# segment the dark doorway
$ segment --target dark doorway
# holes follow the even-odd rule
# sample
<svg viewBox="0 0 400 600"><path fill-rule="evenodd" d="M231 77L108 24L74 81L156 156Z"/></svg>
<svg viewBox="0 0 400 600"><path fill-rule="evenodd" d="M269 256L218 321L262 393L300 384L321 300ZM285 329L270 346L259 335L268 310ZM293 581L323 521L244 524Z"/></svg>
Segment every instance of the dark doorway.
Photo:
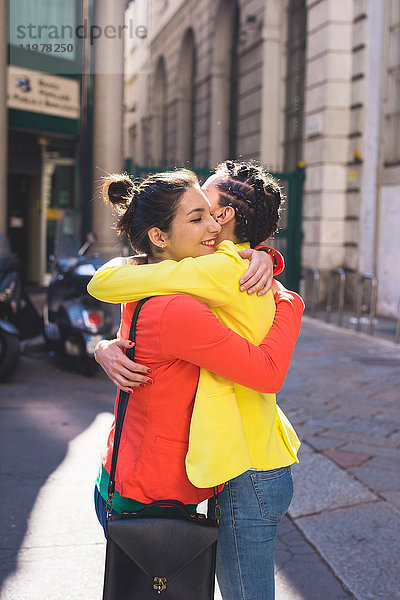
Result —
<svg viewBox="0 0 400 600"><path fill-rule="evenodd" d="M21 274L24 281L36 281L38 275L37 270L37 266L39 247L39 237L40 219L38 202L40 197L40 178L35 176L25 175L10 174L8 180L8 235L12 249L18 256L21 262Z"/></svg>

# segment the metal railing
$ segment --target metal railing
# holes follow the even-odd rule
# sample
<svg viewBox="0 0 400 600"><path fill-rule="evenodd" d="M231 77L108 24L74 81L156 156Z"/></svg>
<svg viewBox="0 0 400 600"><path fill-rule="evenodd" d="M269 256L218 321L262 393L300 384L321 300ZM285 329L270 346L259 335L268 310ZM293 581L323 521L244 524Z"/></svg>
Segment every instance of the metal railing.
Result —
<svg viewBox="0 0 400 600"><path fill-rule="evenodd" d="M348 312L346 318L344 313L345 297L347 278L343 268L334 268L328 273L326 307L326 322L330 323L332 319L332 313L336 307L338 312L337 323L338 327L355 327L355 331L361 331L363 324L367 324L369 334L374 336L377 322L385 337L392 336L394 328L392 324L390 333L386 329L385 321L376 321L378 283L375 274L370 273L360 274L358 281L355 315ZM315 267L306 269L304 278L305 284L304 292L306 307L310 317L316 318L317 312L320 288L320 269ZM395 344L400 344L400 299L399 301L394 335L391 339ZM362 317L367 312L367 318ZM337 280L338 285L334 287Z"/></svg>
<svg viewBox="0 0 400 600"><path fill-rule="evenodd" d="M369 324L369 331L370 335L374 335L377 298L377 280L375 275L366 273L360 276L358 286L356 314L356 330L361 331L361 318L363 305L364 293L366 288L366 284L369 283Z"/></svg>
<svg viewBox="0 0 400 600"><path fill-rule="evenodd" d="M306 307L310 309L310 315L312 318L316 318L316 313L319 296L320 272L318 268L310 268L306 270L305 281L305 287ZM311 291L308 295L308 291L311 286Z"/></svg>
<svg viewBox="0 0 400 600"><path fill-rule="evenodd" d="M334 284L335 278L339 278L338 303L338 326L341 327L343 323L344 304L345 294L345 284L346 280L345 271L341 268L336 268L331 270L329 275L327 295L326 314L326 322L331 322L331 318L333 299Z"/></svg>

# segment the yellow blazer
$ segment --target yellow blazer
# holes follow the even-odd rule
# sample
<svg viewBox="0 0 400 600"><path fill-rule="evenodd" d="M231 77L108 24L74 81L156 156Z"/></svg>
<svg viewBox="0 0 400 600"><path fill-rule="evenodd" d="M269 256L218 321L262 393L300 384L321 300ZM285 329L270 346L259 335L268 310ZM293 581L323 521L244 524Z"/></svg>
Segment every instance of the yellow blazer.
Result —
<svg viewBox="0 0 400 600"><path fill-rule="evenodd" d="M227 481L251 468L272 469L298 462L297 453L300 443L292 425L277 405L275 394L260 393L225 379L201 368L191 424L188 453L186 459L187 474L191 482L198 487L211 487ZM99 269L87 286L91 295L103 301L116 303L136 301L143 297L176 293L190 294L205 302L216 316L227 326L256 345L260 344L272 325L275 313L275 303L271 291L260 297L239 291L239 280L249 264L238 255L238 250L249 248L249 244L235 244L229 241L223 241L214 254L195 258L186 258L178 262L169 260L154 264L135 266L131 264L117 266L114 260Z"/></svg>

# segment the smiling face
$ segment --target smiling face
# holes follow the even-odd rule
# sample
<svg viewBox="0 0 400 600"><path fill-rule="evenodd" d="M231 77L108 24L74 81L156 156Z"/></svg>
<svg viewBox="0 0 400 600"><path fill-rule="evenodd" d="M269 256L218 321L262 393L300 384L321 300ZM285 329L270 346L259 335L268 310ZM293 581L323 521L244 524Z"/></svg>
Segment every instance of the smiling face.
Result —
<svg viewBox="0 0 400 600"><path fill-rule="evenodd" d="M162 259L170 259L178 261L187 257L195 257L214 253L217 244L216 240L221 228L212 217L210 213L210 204L205 195L198 186L188 189L183 195L178 208L170 231L166 237L165 244L165 249Z"/></svg>

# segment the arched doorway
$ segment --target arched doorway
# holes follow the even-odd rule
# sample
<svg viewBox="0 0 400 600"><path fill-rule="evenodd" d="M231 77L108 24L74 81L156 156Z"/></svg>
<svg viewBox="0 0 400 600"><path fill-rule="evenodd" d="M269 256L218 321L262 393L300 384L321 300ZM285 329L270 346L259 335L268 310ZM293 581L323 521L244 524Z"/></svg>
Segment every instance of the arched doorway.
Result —
<svg viewBox="0 0 400 600"><path fill-rule="evenodd" d="M237 91L238 73L238 56L237 51L238 45L240 14L238 2L234 0L220 0L216 15L216 28L214 38L214 45L211 75L211 107L210 130L210 145L209 154L211 166L229 157L236 158Z"/></svg>
<svg viewBox="0 0 400 600"><path fill-rule="evenodd" d="M154 83L154 101L153 124L152 164L155 166L160 166L166 163L166 153L165 149L166 145L165 127L166 121L166 73L164 57L160 57L157 64Z"/></svg>
<svg viewBox="0 0 400 600"><path fill-rule="evenodd" d="M180 164L188 162L193 165L194 119L194 90L195 68L195 46L193 29L189 28L185 33L182 44L180 58L180 90L179 105L178 128L178 150L177 157Z"/></svg>

